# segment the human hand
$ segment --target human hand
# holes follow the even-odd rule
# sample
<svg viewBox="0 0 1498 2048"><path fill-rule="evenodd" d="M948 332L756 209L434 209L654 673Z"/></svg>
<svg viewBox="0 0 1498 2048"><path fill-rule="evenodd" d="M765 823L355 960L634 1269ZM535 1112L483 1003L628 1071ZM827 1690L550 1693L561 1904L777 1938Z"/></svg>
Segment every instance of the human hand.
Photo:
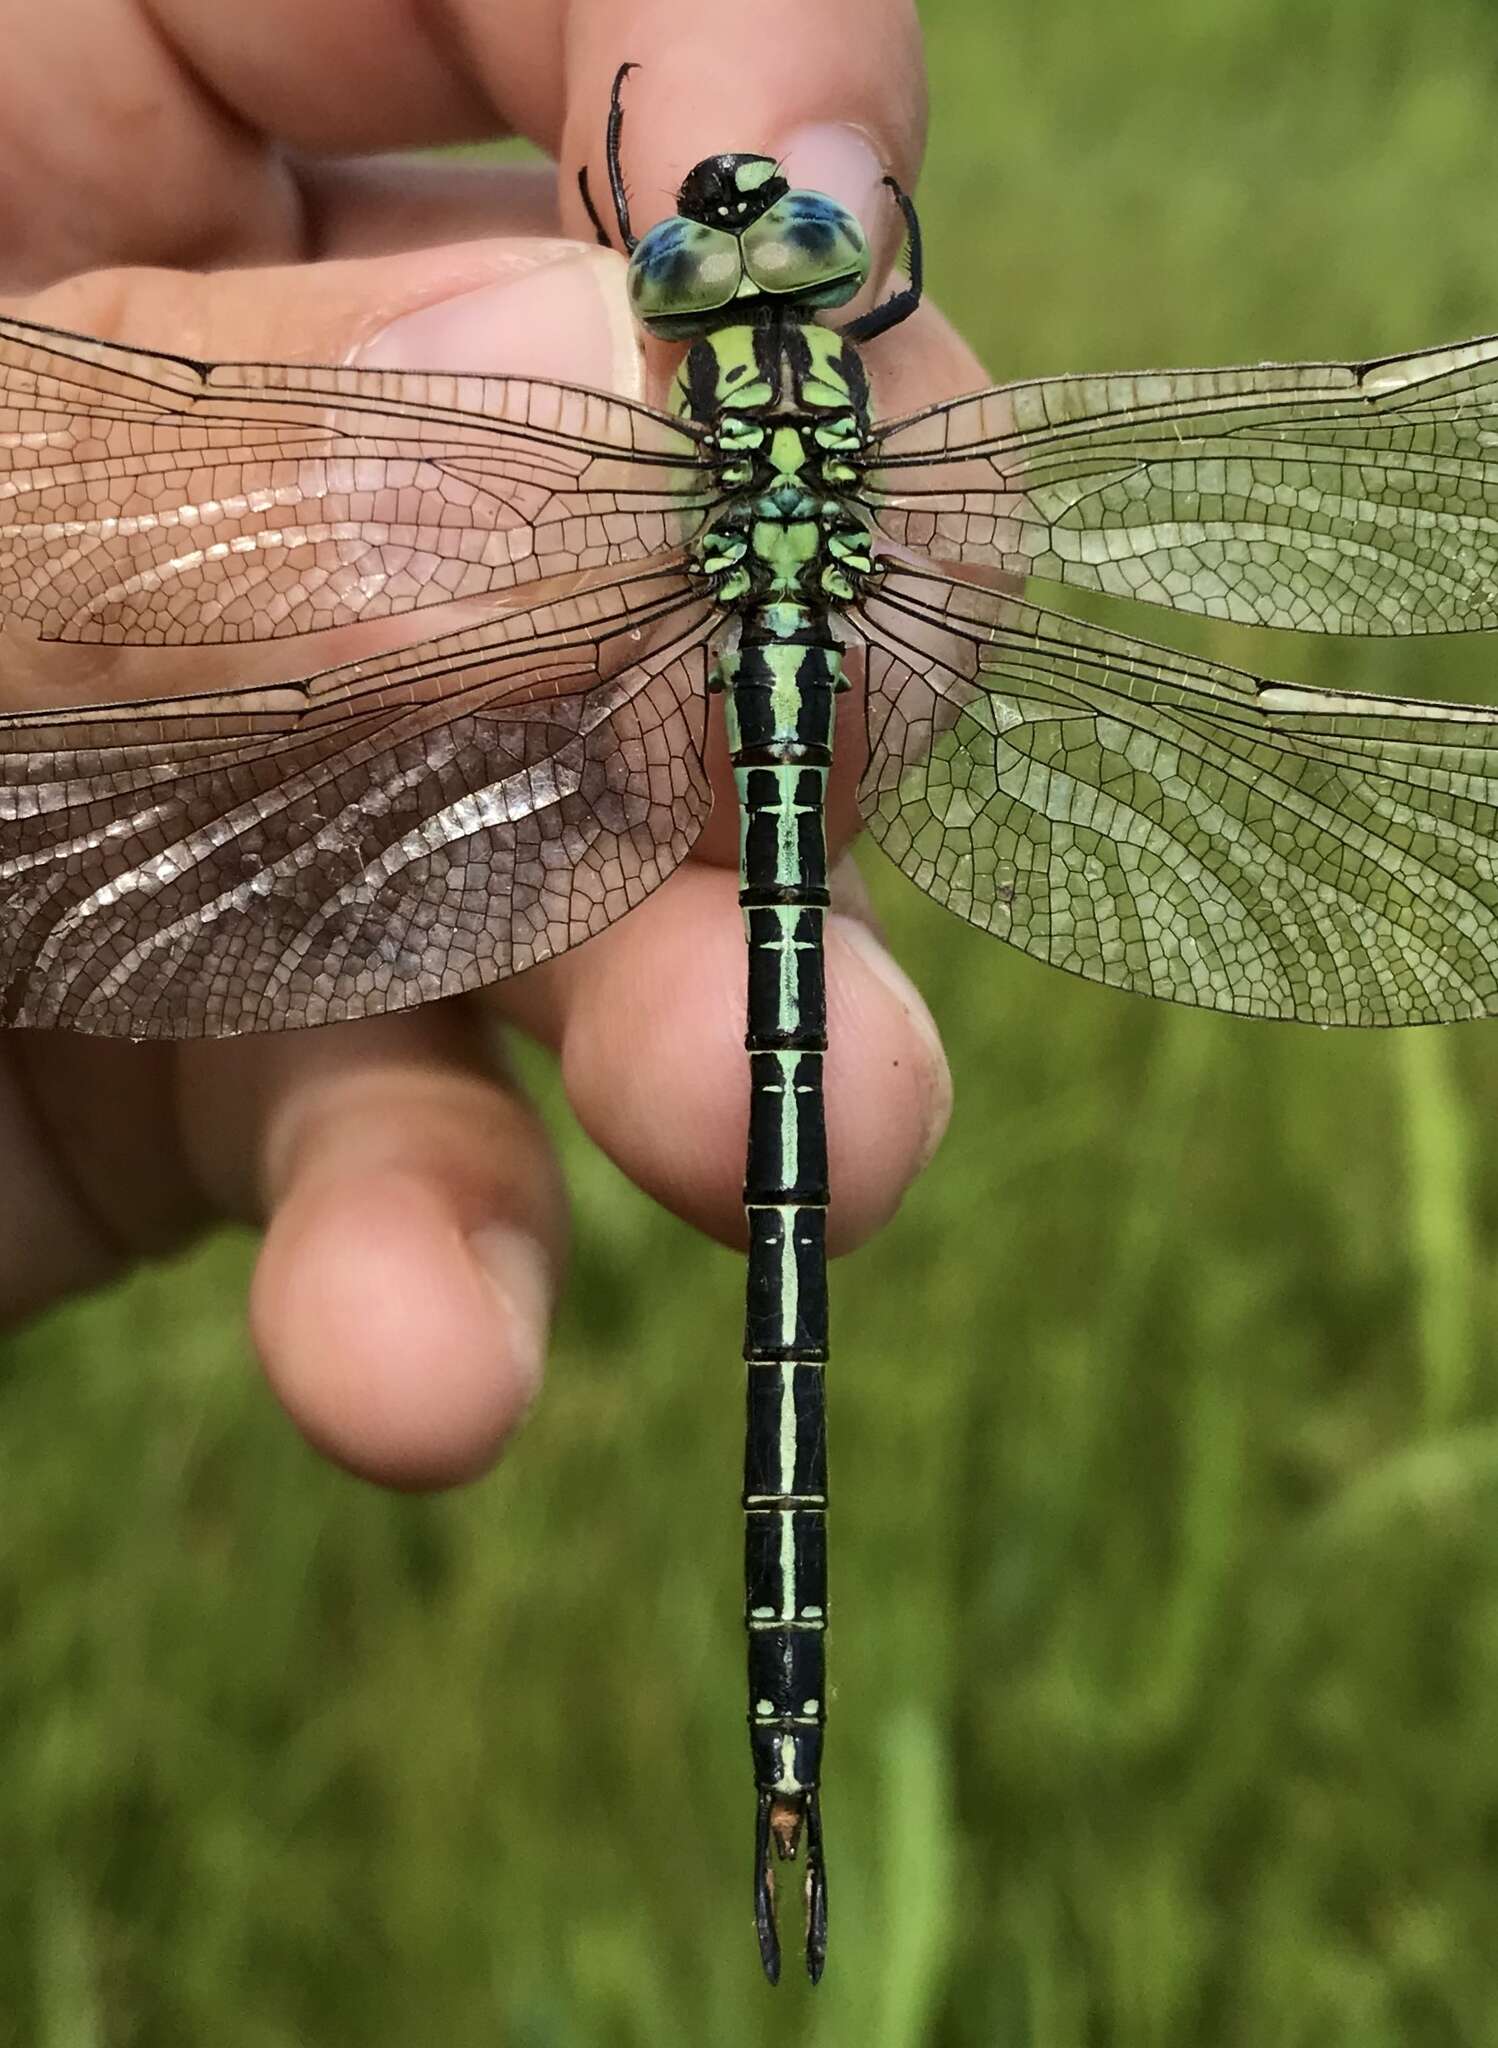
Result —
<svg viewBox="0 0 1498 2048"><path fill-rule="evenodd" d="M419 15L391 0L265 1L250 11L116 0L103 13L32 9L12 28L0 101L0 245L8 251L7 310L50 325L195 356L507 371L658 397L629 325L618 257L557 238L589 235L574 183L580 161L598 178L609 81L622 58L635 60L625 152L638 229L662 214L690 164L724 147L783 152L794 181L833 191L861 213L887 268L901 227L880 177L915 181L923 121L918 36L909 0L763 0L753 37L727 54L712 13L662 0L579 0L499 13L471 0ZM558 1050L571 1102L594 1139L647 1191L707 1231L738 1241L747 1084L742 1044L744 962L727 814L670 882L624 921L577 951L474 999L357 1025L231 1043L139 1046L24 1032L0 1040L0 1315L14 1318L175 1244L218 1215L269 1218L250 1303L255 1339L275 1389L311 1440L349 1467L394 1484L440 1484L484 1467L536 1386L566 1231L558 1167L537 1118L495 1060L493 1020L516 1022ZM853 1245L885 1221L945 1123L948 1079L928 1013L875 938L854 873L844 862L828 930L833 1247ZM880 410L896 412L983 379L937 315L924 308L892 344L870 349ZM507 129L530 135L559 157L550 169L368 157L366 152L454 142Z"/></svg>

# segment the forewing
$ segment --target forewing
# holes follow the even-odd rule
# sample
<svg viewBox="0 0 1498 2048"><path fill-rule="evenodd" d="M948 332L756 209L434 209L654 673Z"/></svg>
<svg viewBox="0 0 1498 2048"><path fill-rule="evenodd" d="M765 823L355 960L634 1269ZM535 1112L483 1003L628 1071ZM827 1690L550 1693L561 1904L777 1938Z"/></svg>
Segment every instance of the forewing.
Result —
<svg viewBox="0 0 1498 2048"><path fill-rule="evenodd" d="M199 364L0 319L0 612L29 620L45 639L168 646L265 640L492 594L520 583L638 560L687 538L710 499L695 433L664 415L617 398L534 380L287 365Z"/></svg>
<svg viewBox="0 0 1498 2048"><path fill-rule="evenodd" d="M867 637L871 759L859 796L869 829L912 880L960 916L1056 966L1114 986L1240 1014L1332 1024L1404 1024L1482 1016L1498 1008L1498 715L1483 709L1299 689L1100 630L935 574L891 569L866 598L854 622Z"/></svg>
<svg viewBox="0 0 1498 2048"><path fill-rule="evenodd" d="M403 1008L515 973L593 936L644 898L686 854L711 804L702 758L706 639L713 617L676 571L650 571L595 585L558 602L499 612L484 626L290 684L144 703L0 717L0 1021L143 1039L210 1036L320 1024Z"/></svg>
<svg viewBox="0 0 1498 2048"><path fill-rule="evenodd" d="M870 481L883 531L896 541L943 560L985 565L1243 623L1351 634L1394 634L1490 629L1498 619L1498 337L1362 364L1302 364L1048 380L1017 384L947 403L875 430Z"/></svg>

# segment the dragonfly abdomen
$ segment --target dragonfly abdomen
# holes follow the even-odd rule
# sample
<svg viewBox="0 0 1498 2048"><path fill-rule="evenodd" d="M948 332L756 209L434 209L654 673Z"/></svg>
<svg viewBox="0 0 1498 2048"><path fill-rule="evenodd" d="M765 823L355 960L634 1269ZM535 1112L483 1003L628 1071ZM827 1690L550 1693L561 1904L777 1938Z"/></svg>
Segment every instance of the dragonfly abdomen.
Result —
<svg viewBox="0 0 1498 2048"><path fill-rule="evenodd" d="M748 1383L744 1505L750 1738L758 1802L756 1910L766 1969L778 1972L770 1857L794 1857L805 1829L809 1968L819 1975L825 1942L825 1891L817 1800L825 1710L826 1542L826 1440L823 1380L827 1351L826 1212L829 1199L823 1089L826 1019L822 929L829 898L824 810L838 692L846 685L827 609L778 602L745 608L736 653L723 669L726 718L741 819L740 895L748 947L748 1029L751 1099L744 1196L750 1232L744 1351Z"/></svg>

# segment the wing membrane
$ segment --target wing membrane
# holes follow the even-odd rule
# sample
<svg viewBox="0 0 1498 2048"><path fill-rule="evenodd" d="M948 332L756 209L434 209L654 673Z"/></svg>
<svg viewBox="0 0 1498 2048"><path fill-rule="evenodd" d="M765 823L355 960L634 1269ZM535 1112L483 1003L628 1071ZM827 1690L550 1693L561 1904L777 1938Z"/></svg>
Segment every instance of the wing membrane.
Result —
<svg viewBox="0 0 1498 2048"><path fill-rule="evenodd" d="M1485 629L1498 625L1498 337L1362 364L1261 365L1234 369L1055 379L1012 385L935 407L877 430L871 481L890 538L941 559L985 565L1243 623L1351 634L1396 634Z"/></svg>
<svg viewBox="0 0 1498 2048"><path fill-rule="evenodd" d="M695 433L643 405L537 380L280 365L203 365L0 319L0 610L31 620L45 639L171 646L270 639L492 594L519 583L625 563L673 546L694 529L707 498Z"/></svg>
<svg viewBox="0 0 1498 2048"><path fill-rule="evenodd" d="M0 1021L139 1038L209 1036L318 1024L403 1008L517 972L588 938L638 903L684 857L711 805L702 759L705 650L712 615L675 568L637 572L395 654L330 669L302 683L0 718Z"/></svg>
<svg viewBox="0 0 1498 2048"><path fill-rule="evenodd" d="M1498 1006L1498 715L1483 709L1303 690L1105 632L936 574L890 570L855 619L867 637L871 756L859 800L872 833L910 878L960 916L1056 966L1114 986L1246 1015L1340 1024L1404 1024L1490 1015Z"/></svg>

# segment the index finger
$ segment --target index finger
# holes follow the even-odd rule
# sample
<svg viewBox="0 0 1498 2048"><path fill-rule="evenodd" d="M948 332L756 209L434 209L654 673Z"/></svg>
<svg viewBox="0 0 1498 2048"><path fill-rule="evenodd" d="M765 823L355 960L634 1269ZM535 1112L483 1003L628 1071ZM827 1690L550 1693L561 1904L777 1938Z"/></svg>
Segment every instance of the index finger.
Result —
<svg viewBox="0 0 1498 2048"><path fill-rule="evenodd" d="M908 188L916 179L925 136L926 92L919 27L911 0L757 0L737 35L721 6L684 7L676 0L574 0L566 23L566 118L555 146L563 172L563 217L577 233L589 232L575 185L577 167L589 165L594 197L607 225L611 224L602 147L611 85L621 62L639 67L627 82L623 158L636 234L673 209L677 188L695 162L725 150L783 156L794 182L829 192L858 213L875 247L874 277L884 274L904 230L881 180L890 173Z"/></svg>
<svg viewBox="0 0 1498 2048"><path fill-rule="evenodd" d="M797 124L852 123L904 181L913 176L925 120L918 37L911 0L757 0L740 15L715 0L534 0L522 7L467 0L417 7L404 0L272 0L203 6L200 0L97 0L93 6L11 10L0 90L0 242L12 287L110 263L254 264L317 252L317 219L304 191L305 160L443 144L517 129L562 158L572 227L592 239L576 197L576 168L600 153L610 80L624 59L641 63L630 144L641 207L657 218L692 161L725 148L778 149Z"/></svg>

